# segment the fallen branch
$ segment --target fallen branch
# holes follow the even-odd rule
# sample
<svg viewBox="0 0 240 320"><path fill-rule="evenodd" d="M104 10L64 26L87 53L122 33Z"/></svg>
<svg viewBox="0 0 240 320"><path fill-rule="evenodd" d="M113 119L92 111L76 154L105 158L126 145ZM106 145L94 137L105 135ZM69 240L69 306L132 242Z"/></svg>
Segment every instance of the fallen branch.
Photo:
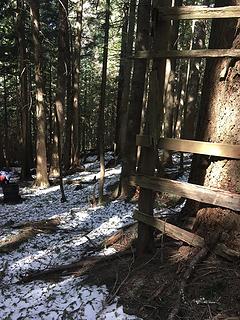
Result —
<svg viewBox="0 0 240 320"><path fill-rule="evenodd" d="M124 237L124 235L128 234L129 233L133 233L135 231L136 227L136 222L134 222L128 225L123 227L116 232L112 235L102 242L102 246L105 248L106 248L113 245Z"/></svg>
<svg viewBox="0 0 240 320"><path fill-rule="evenodd" d="M81 275L87 272L90 268L94 266L98 263L106 263L110 261L115 259L122 258L122 257L133 253L132 249L127 251L107 256L96 256L86 257L78 261L68 264L54 267L50 269L48 269L41 271L33 271L28 274L29 275L23 276L19 283L23 283L30 282L35 280L44 279L51 277L51 276L54 277L58 276L59 277L64 274L65 275L75 274L76 275Z"/></svg>
<svg viewBox="0 0 240 320"><path fill-rule="evenodd" d="M1 241L0 242L0 253L7 253L17 248L23 243L34 237L36 234L41 233L50 233L54 231L56 231L57 227L60 223L60 218L55 218L57 219L44 220L32 222L28 222L12 226L14 229L18 228L22 230L17 234L12 235L6 239Z"/></svg>
<svg viewBox="0 0 240 320"><path fill-rule="evenodd" d="M26 228L16 235L13 235L9 238L5 240L0 241L0 253L6 253L11 251L17 248L24 242L25 242L34 236L38 233L37 230L31 227L26 227Z"/></svg>
<svg viewBox="0 0 240 320"><path fill-rule="evenodd" d="M17 229L21 229L26 227L30 227L38 229L44 229L51 230L51 229L55 230L56 228L60 223L61 219L59 218L51 218L53 219L35 221L28 221L23 223L12 225L11 228Z"/></svg>

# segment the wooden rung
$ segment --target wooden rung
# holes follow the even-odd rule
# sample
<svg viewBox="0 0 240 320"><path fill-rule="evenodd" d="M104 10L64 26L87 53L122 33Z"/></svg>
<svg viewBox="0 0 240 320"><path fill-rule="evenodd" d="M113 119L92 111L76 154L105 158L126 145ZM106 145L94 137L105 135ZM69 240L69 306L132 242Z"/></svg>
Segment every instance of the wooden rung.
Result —
<svg viewBox="0 0 240 320"><path fill-rule="evenodd" d="M202 154L207 155L220 157L234 159L240 159L240 145L234 145L219 143L206 142L190 140L181 139L165 138L160 138L158 142L158 148L175 151L190 153ZM152 138L146 135L137 135L136 140L136 144L141 146L150 147L153 145Z"/></svg>
<svg viewBox="0 0 240 320"><path fill-rule="evenodd" d="M173 180L156 177L137 175L130 177L130 184L134 186L139 186L143 188L152 190L160 192L165 192L177 195L184 198L195 200L199 202L206 203L226 208L231 209L235 211L240 211L240 194L230 192L215 188L211 188L203 186Z"/></svg>
<svg viewBox="0 0 240 320"><path fill-rule="evenodd" d="M170 50L148 51L141 51L135 52L134 58L137 59L148 59L169 58L176 58L183 59L190 58L188 59L201 58L214 58L235 57L240 57L240 49L202 49L198 50Z"/></svg>
<svg viewBox="0 0 240 320"><path fill-rule="evenodd" d="M230 6L210 8L205 6L194 6L172 7L163 7L159 6L158 8L159 12L159 16L164 20L185 20L208 19L213 19L232 18L236 18L240 17L240 6Z"/></svg>
<svg viewBox="0 0 240 320"><path fill-rule="evenodd" d="M201 248L205 246L205 242L203 238L197 235L178 227L154 217L145 214L135 209L134 213L133 218L137 220L153 227L159 230L163 233L166 234L172 238L178 240L180 240L192 246ZM240 252L231 249L227 247L223 244L217 244L213 251L217 254L225 258L240 258Z"/></svg>
<svg viewBox="0 0 240 320"><path fill-rule="evenodd" d="M235 159L240 159L240 145L234 145L219 143L206 142L189 140L179 139L163 138L159 139L158 147L168 150L193 153L208 155L221 157Z"/></svg>

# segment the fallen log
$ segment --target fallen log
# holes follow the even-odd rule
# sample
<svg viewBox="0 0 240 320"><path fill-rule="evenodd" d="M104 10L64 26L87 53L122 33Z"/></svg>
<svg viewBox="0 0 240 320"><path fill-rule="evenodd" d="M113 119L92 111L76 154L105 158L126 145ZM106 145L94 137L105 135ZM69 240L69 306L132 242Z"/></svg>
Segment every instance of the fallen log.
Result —
<svg viewBox="0 0 240 320"><path fill-rule="evenodd" d="M29 221L22 223L12 225L11 228L18 229L27 228L25 227L30 227L43 230L45 229L49 230L54 229L54 231L59 224L60 224L61 220L60 218L51 218L51 219L35 221Z"/></svg>
<svg viewBox="0 0 240 320"><path fill-rule="evenodd" d="M122 239L123 239L124 236L130 233L134 233L136 231L136 227L137 223L135 222L132 223L123 227L102 242L102 247L106 248L111 246Z"/></svg>
<svg viewBox="0 0 240 320"><path fill-rule="evenodd" d="M7 253L14 250L20 246L23 243L34 237L36 234L41 233L49 233L53 232L57 230L57 226L61 223L59 218L54 218L54 219L35 221L31 222L31 221L11 226L12 228L17 229L17 228L22 230L17 234L12 235L6 239L0 241L0 253Z"/></svg>
<svg viewBox="0 0 240 320"><path fill-rule="evenodd" d="M5 240L0 241L0 253L7 253L17 248L24 242L25 242L34 236L38 233L34 228L30 227L27 227L24 229L19 233L15 235L13 235L9 238Z"/></svg>
<svg viewBox="0 0 240 320"><path fill-rule="evenodd" d="M57 266L52 268L41 271L32 271L26 275L21 277L20 283L25 283L30 282L36 280L47 279L52 277L54 278L68 275L73 274L79 276L89 271L90 268L94 266L98 263L107 263L115 259L121 258L127 255L133 254L135 252L132 250L126 250L126 251L118 253L113 254L108 256L96 256L86 257L78 261L69 264Z"/></svg>

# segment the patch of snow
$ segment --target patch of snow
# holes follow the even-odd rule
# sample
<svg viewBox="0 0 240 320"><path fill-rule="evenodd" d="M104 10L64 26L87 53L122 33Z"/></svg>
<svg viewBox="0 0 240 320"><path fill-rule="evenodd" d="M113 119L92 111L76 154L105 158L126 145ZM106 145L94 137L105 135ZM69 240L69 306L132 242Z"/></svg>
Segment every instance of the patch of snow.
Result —
<svg viewBox="0 0 240 320"><path fill-rule="evenodd" d="M47 320L68 319L93 320L116 319L120 320L139 319L135 316L125 314L122 306L118 306L117 299L109 306L106 302L109 293L106 287L88 286L82 284L83 278L67 277L56 283L52 283L40 281L35 281L25 284L19 284L20 278L33 270L44 270L52 267L77 261L90 252L94 255L97 246L107 237L123 226L132 222L133 205L125 202L116 200L104 206L92 207L89 200L97 189L92 179L98 179L99 160L87 165L85 171L66 178L71 180L80 179L83 183L83 189L76 190L76 185L65 183L64 188L68 201L64 203L60 202L61 197L59 186L54 186L41 190L27 188L21 189L21 195L24 201L16 205L0 204L1 231L0 236L1 240L19 232L19 230L11 230L11 224L54 218L59 217L61 221L57 231L51 234L40 233L10 253L1 255L0 260L0 275L1 279L0 292L0 319L18 320L22 319ZM105 186L112 184L118 180L121 169L118 165L117 167L106 170L106 181ZM97 254L106 255L114 253L114 249L108 248ZM111 158L110 154L106 157Z"/></svg>

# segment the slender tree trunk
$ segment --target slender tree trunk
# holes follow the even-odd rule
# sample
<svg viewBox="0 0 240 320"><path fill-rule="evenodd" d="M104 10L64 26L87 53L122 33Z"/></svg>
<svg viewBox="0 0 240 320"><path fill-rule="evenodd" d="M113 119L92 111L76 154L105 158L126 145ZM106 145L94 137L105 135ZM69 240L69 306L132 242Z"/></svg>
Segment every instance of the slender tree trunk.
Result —
<svg viewBox="0 0 240 320"><path fill-rule="evenodd" d="M164 108L165 109L164 116L164 137L168 138L172 138L174 134L174 114L176 106L177 99L176 97L176 93L174 88L177 84L175 79L176 77L176 59L172 58L173 59L167 59L167 63L165 83L165 87ZM169 45L172 50L177 50L178 39L179 33L179 20L171 22L171 26L170 41ZM167 165L172 165L172 152L164 150L162 162ZM174 6L182 6L182 0L174 0Z"/></svg>
<svg viewBox="0 0 240 320"><path fill-rule="evenodd" d="M80 0L77 5L76 27L76 31L74 47L74 55L73 78L73 110L72 115L73 123L72 152L72 162L73 166L80 166L80 136L79 127L80 113L79 115L80 109L80 105L79 101L80 89L79 79L80 75L80 56L81 52L82 32L82 24L83 4L83 0Z"/></svg>
<svg viewBox="0 0 240 320"><path fill-rule="evenodd" d="M68 44L67 45L68 37L68 0L63 0L59 2L59 6L58 45L58 56L57 75L57 79L56 96L55 100L56 108L57 115L55 115L54 131L54 136L52 150L52 156L51 167L50 172L51 176L60 176L60 167L62 164L59 159L58 152L58 144L61 144L60 149L62 149L63 139L63 133L65 121L65 108L66 90L67 76L69 71L67 67L68 65L67 59L68 57L66 53ZM58 137L57 123L56 117L58 118L60 134L60 141Z"/></svg>
<svg viewBox="0 0 240 320"><path fill-rule="evenodd" d="M17 0L17 12L16 25L18 48L19 71L20 87L20 97L21 131L21 142L23 151L22 162L22 169L21 173L23 179L30 175L31 158L30 145L31 138L30 131L29 101L28 100L28 70L27 61L26 42L25 38L24 15L25 9L23 0Z"/></svg>
<svg viewBox="0 0 240 320"><path fill-rule="evenodd" d="M10 162L9 145L9 134L8 130L9 126L8 121L8 117L7 98L8 95L7 90L7 86L6 81L7 83L6 75L6 71L4 66L3 79L4 97L4 143L3 152L5 160L6 166L8 167L10 166Z"/></svg>
<svg viewBox="0 0 240 320"><path fill-rule="evenodd" d="M240 60L231 58L221 58L207 61L204 78L200 111L197 129L197 139L205 141L217 142L240 145L239 124L240 115L239 100L240 84L239 80L240 68ZM197 212L196 222L194 228L198 233L204 237L207 245L214 245L217 241L222 242L237 250L240 250L240 240L239 236L240 224L240 217L238 213L231 210L214 206L210 207L203 204L188 202L188 209ZM190 178L190 182L210 187L217 188L229 191L233 193L240 193L240 164L238 160L225 159L219 158L196 156L193 161ZM212 24L212 29L210 39L210 48L240 48L239 23L236 19L228 19L226 20L214 20ZM217 0L216 6L240 5L240 0ZM221 37L217 36L221 33Z"/></svg>
<svg viewBox="0 0 240 320"><path fill-rule="evenodd" d="M115 144L116 142L115 151L115 155L119 155L120 151L120 137L121 115L121 110L122 96L124 81L124 69L126 57L127 45L128 24L129 22L129 3L128 1L123 3L123 22L122 29L121 44L120 63L118 79L118 84L117 105L116 125L115 136Z"/></svg>
<svg viewBox="0 0 240 320"><path fill-rule="evenodd" d="M142 147L141 150L140 162L138 170L140 174L153 176L155 172L157 151L156 147L160 132L163 119L163 103L164 91L166 59L154 59L150 75L149 91L148 104L146 112L146 122L144 130L144 134L152 136L154 140L154 146L150 148ZM168 37L170 29L170 23L160 19L158 8L159 7L158 0L153 0L152 19L152 26L153 44L152 48L154 51L161 49L166 50L168 45ZM140 256L153 251L153 228L145 224L138 222L138 255ZM152 190L141 188L140 190L138 206L140 211L151 216L153 215L153 207L155 194ZM165 6L167 7L171 6L171 0L165 0L161 2L161 6ZM164 33L164 38L160 36Z"/></svg>
<svg viewBox="0 0 240 320"><path fill-rule="evenodd" d="M36 136L36 175L35 186L40 187L48 187L49 185L47 171L46 143L46 123L44 101L43 85L42 72L42 59L40 39L40 30L39 7L39 0L30 0L29 3L33 37L35 67L36 98L36 123L37 129Z"/></svg>
<svg viewBox="0 0 240 320"><path fill-rule="evenodd" d="M72 75L73 73L72 68L73 70L72 55L73 49L71 29L70 31L66 33L66 37L65 41L66 45L66 68L67 72L66 77L67 75L66 84L66 111L65 134L64 148L63 159L63 165L66 170L70 169L72 159L71 158L72 141L73 131L72 125L73 121L73 107L72 103L73 99L73 79Z"/></svg>
<svg viewBox="0 0 240 320"><path fill-rule="evenodd" d="M193 139L195 135L197 112L198 110L197 101L199 89L200 77L202 59L194 59L190 61L190 65L189 78L186 90L184 113L183 137L185 139ZM192 49L203 49L205 42L205 28L206 22L202 21L197 21L195 25L195 30L194 34L196 35L193 44Z"/></svg>
<svg viewBox="0 0 240 320"><path fill-rule="evenodd" d="M109 34L110 10L110 0L106 0L106 4L105 25L104 43L103 58L102 75L101 88L101 92L98 119L98 146L100 162L100 167L99 190L99 203L103 203L103 196L104 180L105 174L104 151L104 112L106 100L106 91L107 71L108 49Z"/></svg>
<svg viewBox="0 0 240 320"><path fill-rule="evenodd" d="M136 59L134 62L132 82L128 114L126 142L122 156L121 190L121 197L126 197L130 196L131 191L128 180L131 173L135 173L136 167L137 152L136 143L136 134L139 134L141 123L141 117L142 111L147 65L147 61L143 59ZM151 4L150 0L140 0L138 5L137 20L137 33L136 38L135 51L148 50L149 46L150 17Z"/></svg>
<svg viewBox="0 0 240 320"><path fill-rule="evenodd" d="M122 159L125 148L127 132L128 116L129 101L129 97L131 86L131 76L132 72L133 62L129 57L132 56L133 52L134 33L136 16L136 0L131 0L130 3L129 18L129 22L127 38L127 43L124 63L123 78L123 84L120 109L120 128L119 135L120 151L121 157Z"/></svg>

